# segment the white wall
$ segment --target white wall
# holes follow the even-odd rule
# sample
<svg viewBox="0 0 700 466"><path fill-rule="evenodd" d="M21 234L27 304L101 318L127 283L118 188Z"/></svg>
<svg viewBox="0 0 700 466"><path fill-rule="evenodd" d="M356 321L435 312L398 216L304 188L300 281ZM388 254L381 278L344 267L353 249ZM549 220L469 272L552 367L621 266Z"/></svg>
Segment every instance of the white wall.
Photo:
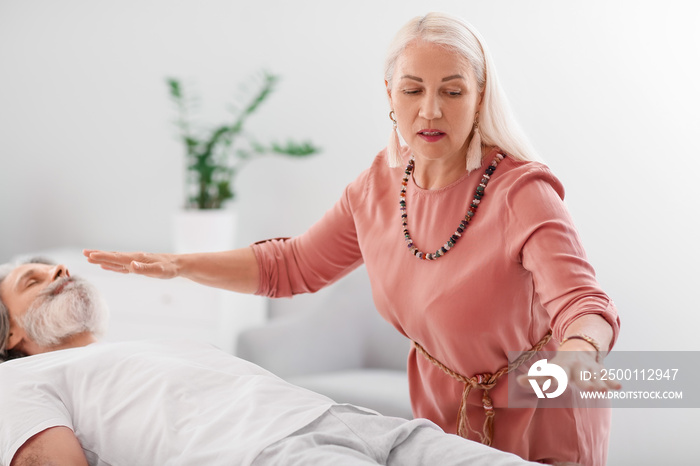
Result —
<svg viewBox="0 0 700 466"><path fill-rule="evenodd" d="M382 55L393 33L410 17L431 10L451 11L471 21L486 37L512 104L537 148L567 188L567 200L603 286L617 302L624 325L617 348L627 350L699 350L696 287L700 278L698 236L699 185L695 180L700 164L697 136L700 125L700 36L696 23L700 9L694 1L554 1L355 1L351 2L183 0L99 2L84 0L0 0L0 262L27 251L60 246L158 250L170 249L170 216L182 202L183 155L171 123L173 116L163 77L180 76L199 90L204 121L219 122L239 84L264 67L284 77L275 95L250 122L249 130L262 139L310 138L324 148L323 154L304 160L266 159L248 166L240 179L241 245L263 238L299 234L335 202L345 184L352 180L384 145L390 129L382 80ZM697 412L622 411L616 411L610 464L650 464L655 459L687 459L699 430L695 421L685 432L675 423L697 419Z"/></svg>

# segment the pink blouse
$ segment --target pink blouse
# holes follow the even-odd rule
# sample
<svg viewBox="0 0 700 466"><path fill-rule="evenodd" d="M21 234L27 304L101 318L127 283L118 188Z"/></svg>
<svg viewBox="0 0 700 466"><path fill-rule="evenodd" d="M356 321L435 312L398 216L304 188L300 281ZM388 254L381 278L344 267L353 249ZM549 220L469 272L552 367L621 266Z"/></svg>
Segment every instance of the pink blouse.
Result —
<svg viewBox="0 0 700 466"><path fill-rule="evenodd" d="M258 294L279 297L316 291L364 263L371 282L374 303L381 315L407 337L416 342L447 367L466 376L495 372L508 363L508 352L529 349L551 329L555 340L561 340L568 325L582 315L597 314L609 321L616 339L620 323L613 302L600 288L563 200L564 188L545 165L534 162L520 162L506 156L492 176L476 214L458 242L447 254L435 261L421 260L410 254L403 237L399 206L399 195L404 168L388 168L383 150L368 169L346 188L339 202L305 233L295 238L270 240L252 245L261 270ZM496 412L492 446L534 461L572 461L587 464L605 464L610 416L609 410L597 408L586 411L564 408L549 409L507 408L507 387L504 379L490 392ZM418 250L434 253L453 234L465 214L486 167L496 154L494 149L481 168L440 189L426 191L409 179L406 197L409 230ZM413 415L430 419L452 434L456 431L459 406L464 385L449 377L412 348L407 360ZM469 397L468 418L478 432L485 419L480 390L473 390ZM558 345L553 339L544 349L555 351ZM479 441L474 432L468 438Z"/></svg>

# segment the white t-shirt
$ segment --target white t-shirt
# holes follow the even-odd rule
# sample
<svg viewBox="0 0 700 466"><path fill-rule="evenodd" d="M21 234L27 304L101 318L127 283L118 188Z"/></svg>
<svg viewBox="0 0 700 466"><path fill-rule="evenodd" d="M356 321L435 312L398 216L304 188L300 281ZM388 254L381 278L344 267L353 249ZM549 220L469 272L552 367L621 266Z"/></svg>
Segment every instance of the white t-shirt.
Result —
<svg viewBox="0 0 700 466"><path fill-rule="evenodd" d="M148 342L103 343L27 357L0 364L0 464L8 465L21 445L34 435L50 427L67 426L75 432L91 465L185 465L248 464L265 447L291 434L323 414L333 403L330 399L288 383L259 367L205 344L189 342Z"/></svg>

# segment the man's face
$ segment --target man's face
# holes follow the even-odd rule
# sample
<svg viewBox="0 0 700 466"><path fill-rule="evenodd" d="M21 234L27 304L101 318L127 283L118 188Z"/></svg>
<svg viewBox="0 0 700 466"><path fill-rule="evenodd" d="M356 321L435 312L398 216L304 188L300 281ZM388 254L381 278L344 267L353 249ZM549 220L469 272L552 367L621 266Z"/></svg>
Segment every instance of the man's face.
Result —
<svg viewBox="0 0 700 466"><path fill-rule="evenodd" d="M7 349L16 349L27 354L34 354L47 351L59 345L67 338L82 332L100 332L104 325L107 313L106 307L92 286L85 282L71 276L67 268L63 265L23 264L14 269L0 284L0 295L8 310L10 319L10 337L7 344Z"/></svg>

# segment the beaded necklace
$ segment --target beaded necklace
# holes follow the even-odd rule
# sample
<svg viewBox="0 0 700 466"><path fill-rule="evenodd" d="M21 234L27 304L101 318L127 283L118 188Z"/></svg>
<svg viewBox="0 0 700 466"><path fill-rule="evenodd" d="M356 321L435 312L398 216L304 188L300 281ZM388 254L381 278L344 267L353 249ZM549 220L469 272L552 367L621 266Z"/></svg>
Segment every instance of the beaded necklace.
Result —
<svg viewBox="0 0 700 466"><path fill-rule="evenodd" d="M455 232L448 240L445 244L434 253L424 253L416 248L410 235L408 228L406 208L406 191L409 177L410 177L415 165L413 156L411 157L405 170L405 175L402 181L402 186L400 194L400 208L404 237L410 252L419 259L426 260L436 260L446 254L455 244L469 224L479 205L491 176L495 171L497 166L505 157L503 154L497 153L495 158L487 168L476 191L468 211Z"/></svg>

